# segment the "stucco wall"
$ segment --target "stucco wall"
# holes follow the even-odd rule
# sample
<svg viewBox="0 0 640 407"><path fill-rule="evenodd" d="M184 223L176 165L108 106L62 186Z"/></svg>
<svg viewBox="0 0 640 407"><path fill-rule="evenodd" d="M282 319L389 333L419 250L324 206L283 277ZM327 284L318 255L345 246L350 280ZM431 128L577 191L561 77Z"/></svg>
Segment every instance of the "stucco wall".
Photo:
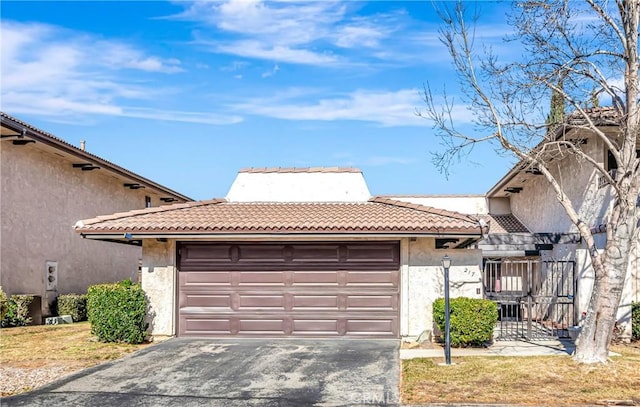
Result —
<svg viewBox="0 0 640 407"><path fill-rule="evenodd" d="M71 167L73 162L50 151L44 151L38 143L18 147L9 142L0 142L0 170L1 188L0 201L1 235L0 264L1 284L7 294L29 293L43 296L43 314L49 314L49 304L58 294L86 292L87 287L92 284L120 280L129 277L136 280L141 249L137 247L82 239L72 228L76 221L96 216L145 207L145 196L150 196L154 206L160 205L159 196L148 190L131 190L123 186L123 181L113 177L105 169L86 171ZM45 288L45 265L46 261L56 261L58 265L57 290L48 292Z"/></svg>
<svg viewBox="0 0 640 407"><path fill-rule="evenodd" d="M485 214L489 213L488 205L485 196L481 195L443 195L421 196L405 196L400 195L396 196L389 196L390 198L405 202L409 202L432 207L442 209L468 214Z"/></svg>
<svg viewBox="0 0 640 407"><path fill-rule="evenodd" d="M371 196L363 176L362 172L239 172L225 198L232 202L359 202L367 201Z"/></svg>
<svg viewBox="0 0 640 407"><path fill-rule="evenodd" d="M459 297L482 298L481 268L482 264L482 250L436 250L434 238L419 238L414 241L403 240L403 245L407 245L406 254L406 261L403 265L401 295L403 299L401 313L402 328L401 335L405 337L417 337L425 331L433 330L432 302L436 299L444 296L444 271L441 265L442 258L446 253L451 258L450 279L450 297Z"/></svg>
<svg viewBox="0 0 640 407"><path fill-rule="evenodd" d="M530 177L526 183L522 184L523 190L519 193L510 196L512 213L519 219L533 232L573 232L577 230L569 220L564 210L557 200L556 194L546 179L541 175ZM598 174L589 163L576 161L575 157L571 156L561 160L555 160L551 166L551 170L554 175L580 215L591 225L602 223L607 206L611 199L609 188L598 188ZM583 150L601 164L605 157L605 151L603 143L598 139L590 137Z"/></svg>
<svg viewBox="0 0 640 407"><path fill-rule="evenodd" d="M171 336L175 334L176 274L175 241L159 242L154 239L143 239L143 258L141 278L142 282L142 287L146 294L149 302L149 312L147 318L150 333L155 336Z"/></svg>

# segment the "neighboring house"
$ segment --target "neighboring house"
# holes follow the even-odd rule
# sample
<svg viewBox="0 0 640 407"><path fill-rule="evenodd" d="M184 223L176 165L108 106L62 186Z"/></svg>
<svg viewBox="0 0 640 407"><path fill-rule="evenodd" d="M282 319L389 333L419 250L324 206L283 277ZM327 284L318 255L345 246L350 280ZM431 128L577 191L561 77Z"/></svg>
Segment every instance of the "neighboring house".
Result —
<svg viewBox="0 0 640 407"><path fill-rule="evenodd" d="M105 216L79 221L75 229L86 239L142 243L143 250L142 284L150 301L150 331L154 335L205 336L267 336L388 338L415 337L432 329L432 301L442 295L443 280L442 259L446 253L452 258L452 296L481 297L482 251L469 248L482 238L481 223L477 218L455 212L379 197L371 197L360 170L349 168L274 169L244 169L238 174L225 199L187 203Z"/></svg>
<svg viewBox="0 0 640 407"><path fill-rule="evenodd" d="M500 303L501 319L498 336L508 339L525 338L563 337L570 335L569 327L579 324L583 314L587 309L592 289L594 276L587 250L577 231L558 202L554 191L540 172L519 162L484 196L397 196L391 198L477 215L489 223L489 231L477 247L482 249L484 258L483 287L484 296ZM587 163L577 162L574 155L556 159L557 164L552 170L581 216L591 224L598 246L603 249L606 242L606 231L601 225L605 223L606 210L612 199L610 188L595 169ZM631 302L640 300L640 241L632 251L618 316L622 337L631 337ZM569 116L568 126L558 137L579 141L584 151L597 162L606 166L607 170L615 172L615 162L611 160L603 141L582 129L576 127L583 123L579 117ZM617 133L616 119L609 108L594 108L589 111L594 121L613 137Z"/></svg>
<svg viewBox="0 0 640 407"><path fill-rule="evenodd" d="M54 136L1 112L0 153L1 200L0 211L1 226L0 235L0 269L2 289L8 294L32 294L36 296L34 321L51 314L50 305L60 293L84 293L89 285L131 278L136 280L142 251L139 245L118 245L79 239L72 227L77 219L91 217L101 214L133 210L175 202L190 201L187 197L87 152ZM37 301L42 304L38 310Z"/></svg>

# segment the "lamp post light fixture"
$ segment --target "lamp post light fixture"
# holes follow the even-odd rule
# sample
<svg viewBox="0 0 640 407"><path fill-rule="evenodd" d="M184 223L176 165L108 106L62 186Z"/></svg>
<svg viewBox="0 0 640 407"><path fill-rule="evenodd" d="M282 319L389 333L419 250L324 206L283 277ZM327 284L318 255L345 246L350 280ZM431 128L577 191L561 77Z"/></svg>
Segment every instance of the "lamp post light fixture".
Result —
<svg viewBox="0 0 640 407"><path fill-rule="evenodd" d="M449 287L449 271L451 264L451 259L446 253L442 260L442 266L444 270L444 290L445 312L445 361L446 365L451 365L451 353L450 330L450 310Z"/></svg>

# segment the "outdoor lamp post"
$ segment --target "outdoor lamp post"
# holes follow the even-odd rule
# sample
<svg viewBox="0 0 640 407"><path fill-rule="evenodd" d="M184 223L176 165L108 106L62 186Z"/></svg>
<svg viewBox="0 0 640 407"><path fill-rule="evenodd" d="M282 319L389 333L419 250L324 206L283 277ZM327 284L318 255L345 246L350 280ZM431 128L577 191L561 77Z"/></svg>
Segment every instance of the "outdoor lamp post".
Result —
<svg viewBox="0 0 640 407"><path fill-rule="evenodd" d="M445 295L444 293L445 309L445 361L446 365L451 365L451 354L450 331L450 312L449 289L449 269L451 265L451 260L449 256L445 254L445 255L442 259L442 266L444 270L444 287Z"/></svg>

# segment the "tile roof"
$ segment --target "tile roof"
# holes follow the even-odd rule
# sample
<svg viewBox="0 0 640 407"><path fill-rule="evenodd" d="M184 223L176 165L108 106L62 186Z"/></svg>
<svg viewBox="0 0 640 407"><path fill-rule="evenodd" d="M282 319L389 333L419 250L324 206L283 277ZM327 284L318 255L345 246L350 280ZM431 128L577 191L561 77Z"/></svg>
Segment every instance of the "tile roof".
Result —
<svg viewBox="0 0 640 407"><path fill-rule="evenodd" d="M279 203L257 202L228 202L222 199L178 204L114 214L81 221L75 227L77 232L87 234L120 234L124 233L187 234L218 233L222 234L333 233L408 233L431 234L468 234L481 236L481 232L477 218L459 213L383 198L372 198L369 202L339 203Z"/></svg>
<svg viewBox="0 0 640 407"><path fill-rule="evenodd" d="M596 125L620 125L620 112L613 107L594 107L590 108L584 109L585 112ZM578 111L573 111L567 118L567 123L570 125L585 125L586 121L583 115Z"/></svg>
<svg viewBox="0 0 640 407"><path fill-rule="evenodd" d="M481 215L480 217L486 221L489 225L489 234L523 233L531 233L513 214L503 215L494 215L490 214L488 215Z"/></svg>
<svg viewBox="0 0 640 407"><path fill-rule="evenodd" d="M350 167L280 167L258 167L256 168L252 167L250 168L244 168L239 171L241 173L346 173L361 173L361 169Z"/></svg>

